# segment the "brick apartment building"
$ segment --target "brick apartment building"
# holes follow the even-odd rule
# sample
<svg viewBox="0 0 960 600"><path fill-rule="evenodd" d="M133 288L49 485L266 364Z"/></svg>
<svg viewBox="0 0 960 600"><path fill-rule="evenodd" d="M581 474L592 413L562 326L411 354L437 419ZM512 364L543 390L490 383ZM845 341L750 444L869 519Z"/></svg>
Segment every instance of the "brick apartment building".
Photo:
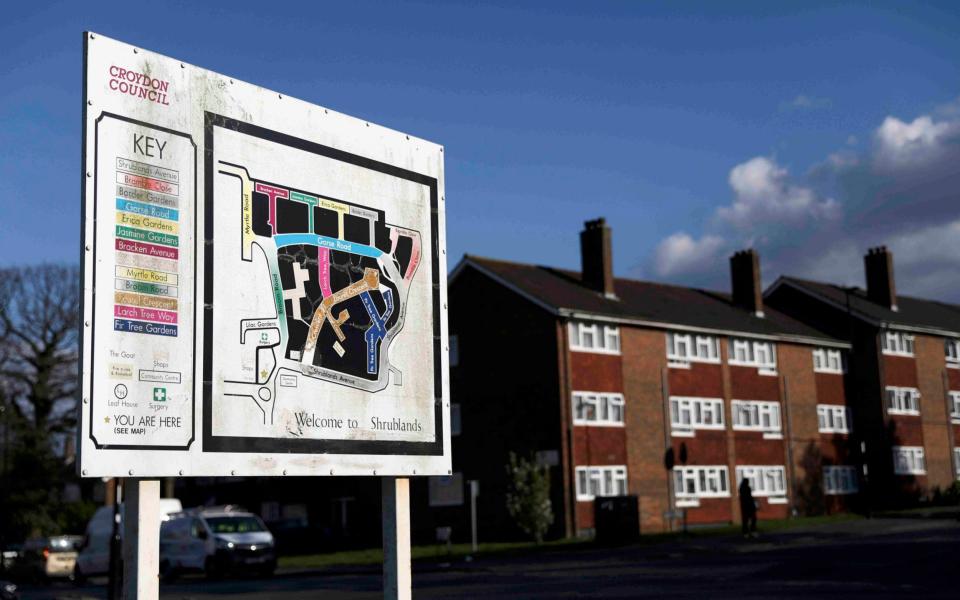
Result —
<svg viewBox="0 0 960 600"><path fill-rule="evenodd" d="M809 513L848 508L857 498L860 476L857 429L851 430L845 368L850 343L763 304L757 254L749 250L731 257L732 294L612 277L611 231L602 219L586 223L581 235L582 272L465 256L450 276L451 394L461 425L453 441L454 470L480 482L479 510L487 540L515 532L504 507L505 465L510 451L531 455L550 466L555 536L585 534L593 528L593 499L598 496L630 494L638 496L642 532L667 529L665 512L684 507L690 524L739 521L738 481L748 477L760 505L759 518L786 517L792 510Z"/></svg>
<svg viewBox="0 0 960 600"><path fill-rule="evenodd" d="M960 473L960 306L896 294L892 253L883 247L871 249L865 257L866 290L781 276L764 295L766 304L852 344L850 372L854 426L866 444L865 460L869 470L865 490L872 505L884 506L904 504L952 485Z"/></svg>

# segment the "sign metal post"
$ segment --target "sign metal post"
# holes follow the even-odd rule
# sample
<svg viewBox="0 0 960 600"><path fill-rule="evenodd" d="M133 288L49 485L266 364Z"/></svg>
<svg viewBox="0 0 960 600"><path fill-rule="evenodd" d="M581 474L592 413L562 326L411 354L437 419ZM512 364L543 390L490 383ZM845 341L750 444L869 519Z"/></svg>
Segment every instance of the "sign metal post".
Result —
<svg viewBox="0 0 960 600"><path fill-rule="evenodd" d="M472 552L476 553L478 549L477 520L477 509L476 505L479 492L479 480L469 480L470 494L471 527Z"/></svg>
<svg viewBox="0 0 960 600"><path fill-rule="evenodd" d="M383 535L383 577L384 599L389 600L409 600L412 596L410 532L409 478L382 477L382 513Z"/></svg>
<svg viewBox="0 0 960 600"><path fill-rule="evenodd" d="M123 525L124 529L123 550L123 599L128 600L157 600L159 596L158 591L159 560L159 532L160 514L159 510L160 482L155 479L126 479L124 484L125 496Z"/></svg>

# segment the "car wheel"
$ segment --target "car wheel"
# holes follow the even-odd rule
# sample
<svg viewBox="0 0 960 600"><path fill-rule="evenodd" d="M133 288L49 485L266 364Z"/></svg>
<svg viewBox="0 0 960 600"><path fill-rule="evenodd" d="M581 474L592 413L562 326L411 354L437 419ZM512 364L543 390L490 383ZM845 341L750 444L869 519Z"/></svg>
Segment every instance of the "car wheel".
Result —
<svg viewBox="0 0 960 600"><path fill-rule="evenodd" d="M177 574L175 569L168 560L163 560L160 565L160 577L162 581L167 583L171 582L175 580Z"/></svg>
<svg viewBox="0 0 960 600"><path fill-rule="evenodd" d="M215 559L212 557L208 557L205 562L204 569L205 574L208 579L220 579L222 576L222 570Z"/></svg>

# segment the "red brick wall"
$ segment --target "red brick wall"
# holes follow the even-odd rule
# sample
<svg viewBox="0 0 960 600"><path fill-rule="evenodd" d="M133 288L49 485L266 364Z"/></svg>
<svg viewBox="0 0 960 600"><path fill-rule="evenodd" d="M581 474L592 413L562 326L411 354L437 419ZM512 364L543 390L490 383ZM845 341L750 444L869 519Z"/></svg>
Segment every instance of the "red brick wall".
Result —
<svg viewBox="0 0 960 600"><path fill-rule="evenodd" d="M570 374L572 391L617 392L622 392L622 360L620 355L580 352L570 352Z"/></svg>
<svg viewBox="0 0 960 600"><path fill-rule="evenodd" d="M884 385L888 386L917 387L917 379L916 358L903 356L883 355Z"/></svg>
<svg viewBox="0 0 960 600"><path fill-rule="evenodd" d="M783 403L784 437L788 445L790 457L788 472L792 504L803 514L817 514L822 512L824 500L822 488L823 442L818 430L817 404L824 402L821 392L836 404L843 404L843 376L813 373L811 347L788 344L778 344L778 367L783 379L785 399Z"/></svg>
<svg viewBox="0 0 960 600"><path fill-rule="evenodd" d="M960 369L951 368L947 369L948 379L950 389L955 391L960 390Z"/></svg>
<svg viewBox="0 0 960 600"><path fill-rule="evenodd" d="M844 376L840 374L828 373L814 373L810 367L806 371L812 373L815 378L815 384L816 388L815 393L817 403L821 404L842 405L847 405L844 384ZM794 371L795 376L799 375L802 371L796 370ZM810 348L806 348L806 353L811 352Z"/></svg>
<svg viewBox="0 0 960 600"><path fill-rule="evenodd" d="M728 523L734 520L731 510L730 500L726 498L701 498L698 507L686 509L688 524L705 524Z"/></svg>
<svg viewBox="0 0 960 600"><path fill-rule="evenodd" d="M681 449L686 448L686 464L693 466L702 465L706 466L727 464L726 433L722 430L697 430L694 437L672 437L672 445L677 464L681 464Z"/></svg>
<svg viewBox="0 0 960 600"><path fill-rule="evenodd" d="M731 382L732 399L750 400L778 401L780 398L778 377L771 375L761 375L756 367L750 367L731 365L729 369Z"/></svg>
<svg viewBox="0 0 960 600"><path fill-rule="evenodd" d="M784 441L779 439L764 439L762 432L746 431L734 431L735 447L735 465L785 465L785 450Z"/></svg>
<svg viewBox="0 0 960 600"><path fill-rule="evenodd" d="M946 391L944 385L945 355L943 338L917 335L915 339L916 368L920 398L922 433L926 457L927 485L944 489L953 483L954 479L950 442L949 419L946 402Z"/></svg>
<svg viewBox="0 0 960 600"><path fill-rule="evenodd" d="M574 444L574 466L626 465L627 461L625 427L574 426L573 430Z"/></svg>
<svg viewBox="0 0 960 600"><path fill-rule="evenodd" d="M576 504L576 515L578 527L581 529L592 529L594 526L594 505L592 501L578 501Z"/></svg>
<svg viewBox="0 0 960 600"><path fill-rule="evenodd" d="M667 445L665 430L663 375L666 365L664 331L621 327L621 341L623 361L627 367L623 374L623 390L625 398L626 442L629 493L638 495L641 529L645 532L659 532L665 529L663 513L669 509L668 476L663 461Z"/></svg>
<svg viewBox="0 0 960 600"><path fill-rule="evenodd" d="M719 398L723 397L723 389L721 369L721 364L691 362L689 368L669 368L669 393L673 396L682 396ZM664 333L660 333L661 338Z"/></svg>

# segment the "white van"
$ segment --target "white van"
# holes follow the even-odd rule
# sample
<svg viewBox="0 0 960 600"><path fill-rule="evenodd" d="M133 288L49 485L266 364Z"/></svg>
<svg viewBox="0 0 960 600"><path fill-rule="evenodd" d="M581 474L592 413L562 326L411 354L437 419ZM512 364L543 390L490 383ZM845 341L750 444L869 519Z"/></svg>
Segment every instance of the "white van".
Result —
<svg viewBox="0 0 960 600"><path fill-rule="evenodd" d="M273 537L259 516L231 506L192 509L171 515L161 526L160 541L160 575L168 579L184 572L202 572L211 577L218 577L234 571L250 572L267 576L272 575L276 567L276 556Z"/></svg>
<svg viewBox="0 0 960 600"><path fill-rule="evenodd" d="M113 506L103 506L96 511L88 524L83 544L76 559L74 570L74 577L78 580L82 580L87 577L109 574L110 542L113 531L113 523L114 511ZM182 505L180 499L160 499L159 505L161 520L168 518L169 514L182 511ZM118 530L122 538L123 526L122 522L124 507L120 504Z"/></svg>

